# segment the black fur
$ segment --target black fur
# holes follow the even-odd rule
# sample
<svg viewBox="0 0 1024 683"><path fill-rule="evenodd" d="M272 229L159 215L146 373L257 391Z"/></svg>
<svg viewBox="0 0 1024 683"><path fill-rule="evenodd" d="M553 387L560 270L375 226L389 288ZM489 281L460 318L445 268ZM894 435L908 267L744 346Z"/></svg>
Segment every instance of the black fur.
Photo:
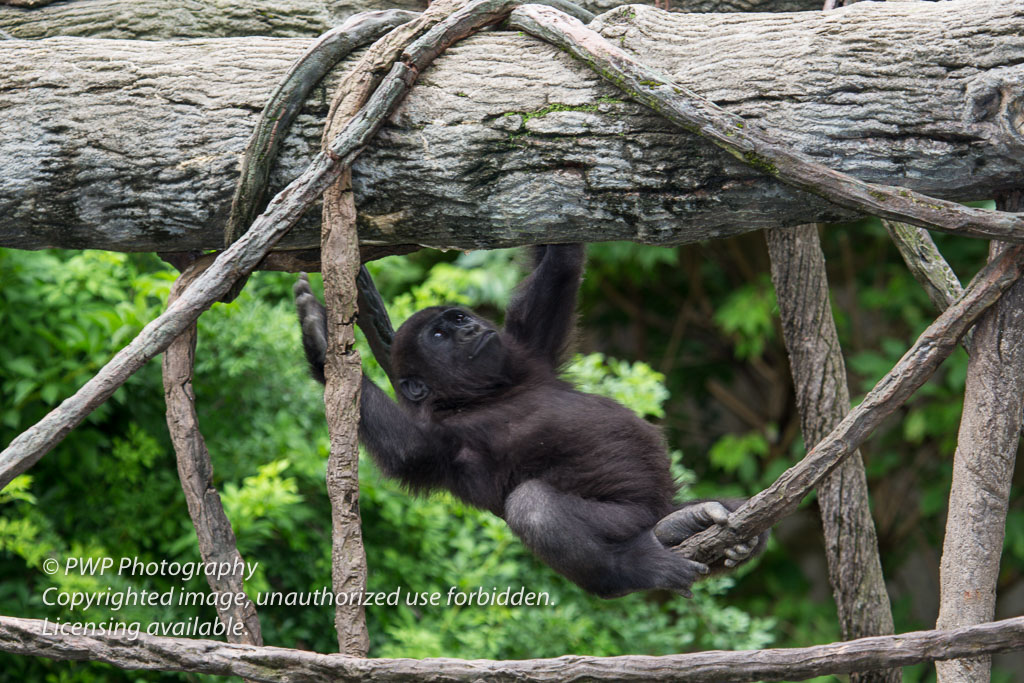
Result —
<svg viewBox="0 0 1024 683"><path fill-rule="evenodd" d="M709 568L672 553L658 538L675 542L724 519L718 503L674 504L677 487L670 473L665 442L657 429L623 406L606 398L580 392L558 378L557 371L572 331L576 295L583 271L584 253L582 245L553 245L534 247L534 271L519 285L506 313L503 330L460 307L436 306L417 312L398 329L392 347L391 365L398 380L398 406L368 378L363 378L360 438L383 472L419 491L447 489L468 503L499 515L539 558L587 590L606 598L646 589L668 589L690 596L690 585ZM314 376L322 382L327 320L304 278L294 287L306 352ZM763 537L734 548L730 567L763 547ZM654 525L678 509L660 528L656 538Z"/></svg>

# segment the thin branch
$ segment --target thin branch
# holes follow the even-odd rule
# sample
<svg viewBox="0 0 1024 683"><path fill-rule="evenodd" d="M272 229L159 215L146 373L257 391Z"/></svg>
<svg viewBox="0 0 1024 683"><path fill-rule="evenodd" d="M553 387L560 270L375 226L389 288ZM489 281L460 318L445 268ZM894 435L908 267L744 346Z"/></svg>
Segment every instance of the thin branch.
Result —
<svg viewBox="0 0 1024 683"><path fill-rule="evenodd" d="M224 247L228 247L249 227L262 209L271 171L276 161L285 137L313 88L343 59L353 51L375 41L398 26L417 17L418 13L399 10L385 10L360 13L349 18L345 23L322 34L295 62L270 96L261 113L243 156L228 217L224 226ZM248 278L237 279L221 302L230 303L239 295Z"/></svg>
<svg viewBox="0 0 1024 683"><path fill-rule="evenodd" d="M79 390L41 420L13 440L0 454L0 489L32 466L144 364L160 353L206 309L230 291L234 282L247 276L325 190L336 181L369 142L412 85L419 73L438 54L461 37L500 20L523 0L479 0L454 12L444 26L435 25L402 52L401 63L397 61L352 119L323 152L317 154L303 173L275 196L245 234L219 255L213 265L167 310L151 323ZM558 8L587 17L579 8L566 0L545 0ZM405 26L419 25L420 18Z"/></svg>
<svg viewBox="0 0 1024 683"><path fill-rule="evenodd" d="M325 361L325 412L330 440L330 450L326 468L326 487L331 504L332 534L332 589L337 594L360 594L366 591L367 569L359 505L358 431L360 405L361 359L355 348L354 323L357 309L356 276L360 267L355 208L351 190L351 170L346 166L333 185L325 189L321 233L321 254L328 334L328 344ZM324 127L323 142L325 146L358 112L380 81L380 75L392 69L402 49L425 31L424 27L443 21L452 10L443 2L390 31L371 46L332 98L331 112ZM364 607L357 601L335 601L334 620L339 653L365 658L369 648L369 636ZM349 105L339 108L341 101ZM382 59L381 52L390 53Z"/></svg>
<svg viewBox="0 0 1024 683"><path fill-rule="evenodd" d="M882 224L890 235L911 272L925 290L929 299L938 311L944 310L956 300L963 292L962 284L948 263L939 251L930 234L926 229L896 221L882 220Z"/></svg>
<svg viewBox="0 0 1024 683"><path fill-rule="evenodd" d="M230 642L262 645L261 629L255 606L245 594L243 584L244 566L231 525L223 509L218 491L213 484L213 470L211 458L200 430L194 404L195 400L192 384L197 332L194 322L168 347L163 360L163 380L169 433L175 450L179 475L191 519L197 535L202 561L232 567L232 573L221 575L207 573L210 589L216 594L227 594L232 600L216 600L217 614L225 627L225 635ZM169 303L173 303L195 278L208 267L212 259L197 261L181 274L171 289Z"/></svg>
<svg viewBox="0 0 1024 683"><path fill-rule="evenodd" d="M351 188L338 194L336 186L325 193L322 239L323 276L328 330L328 344L325 365L325 411L330 439L330 451L326 468L326 484L332 512L332 584L335 594L356 594L365 592L367 571L359 506L358 431L360 416L361 359L356 349L354 328L357 306L356 276L360 268L358 241L355 224L356 215ZM356 601L347 602L337 601L335 605L335 623L340 653L364 657L370 647L364 607ZM347 170L342 182L350 177Z"/></svg>
<svg viewBox="0 0 1024 683"><path fill-rule="evenodd" d="M62 634L42 620L0 617L0 651L60 660L102 661L124 669L174 671L241 676L252 680L279 683L333 681L379 683L415 681L460 682L471 683L482 680L507 683L614 680L619 682L682 681L689 683L739 683L764 680L801 680L818 676L908 665L920 662L1024 649L1024 616L952 631L921 631L889 636L880 636L811 647L749 651L718 651L662 656L589 657L572 655L548 659L501 661L440 658L424 659L366 659L281 648L231 644L214 641L159 637L142 633L134 640L123 636Z"/></svg>
<svg viewBox="0 0 1024 683"><path fill-rule="evenodd" d="M872 215L954 233L1024 243L1024 217L1011 213L978 209L931 197L903 188L867 183L814 162L810 157L789 149L761 131L760 126L728 112L639 62L592 30L554 9L536 5L527 5L513 11L509 25L559 47L588 65L597 73L636 100L689 132L700 135L751 166L794 187L822 197L838 205Z"/></svg>
<svg viewBox="0 0 1024 683"><path fill-rule="evenodd" d="M1003 252L980 271L957 302L946 310L924 331L911 348L829 435L820 442L797 464L782 474L770 487L753 497L729 516L729 526L718 525L691 537L677 548L684 554L708 563L718 558L725 547L762 532L795 509L805 495L815 488L839 463L856 449L885 418L891 414L913 394L952 351L965 331L1024 273L1024 246L1016 246Z"/></svg>

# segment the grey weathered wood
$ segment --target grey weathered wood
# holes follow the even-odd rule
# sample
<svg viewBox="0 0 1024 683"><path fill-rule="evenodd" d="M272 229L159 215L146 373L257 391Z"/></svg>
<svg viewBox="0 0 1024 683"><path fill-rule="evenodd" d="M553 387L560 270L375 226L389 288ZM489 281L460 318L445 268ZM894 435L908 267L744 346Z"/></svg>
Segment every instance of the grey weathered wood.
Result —
<svg viewBox="0 0 1024 683"><path fill-rule="evenodd" d="M964 403L954 460L953 475L940 571L940 602L937 628L953 628L988 621L994 617L997 587L1011 483L1020 440L1024 399L1024 280L1010 288L996 304L983 315L976 326L966 380ZM983 683L991 678L991 657L981 657L947 662L936 666L938 683ZM1004 252L1007 245L994 242L989 249L991 260ZM1007 210L1021 210L1020 194L1016 193Z"/></svg>
<svg viewBox="0 0 1024 683"><path fill-rule="evenodd" d="M850 401L845 365L831 307L824 255L821 250L817 225L811 224L787 230L772 230L765 233L770 254L772 278L776 291L784 339L789 358L805 445L818 444L850 411ZM843 639L894 633L894 624L882 570L863 461L859 450L854 452L822 480L818 488L818 500L824 531L826 558ZM896 683L902 679L899 670L880 670L868 673L858 672L850 679L855 683Z"/></svg>
<svg viewBox="0 0 1024 683"><path fill-rule="evenodd" d="M820 224L807 224L788 230L780 229L765 231L772 272L805 445L818 443L847 415L850 403L845 363L832 311L825 260L819 237ZM882 569L863 460L857 449L818 485L817 498L822 522L828 571L843 640L894 633L892 612ZM903 679L901 669L880 669L875 671L851 673L851 683L898 683ZM857 1L825 0L824 12Z"/></svg>
<svg viewBox="0 0 1024 683"><path fill-rule="evenodd" d="M192 0L183 3L178 0L73 0L30 10L0 6L0 28L17 38L32 39L60 36L154 40L205 37L234 37L259 35L289 37L314 37L338 25L351 16L362 11L390 9L422 10L427 6L425 0L276 0L272 3L256 0Z"/></svg>
<svg viewBox="0 0 1024 683"><path fill-rule="evenodd" d="M889 233L914 277L924 288L929 299L937 310L943 310L962 294L963 288L958 278L951 267L938 250L929 232L925 229L893 221L883 220L882 224Z"/></svg>
<svg viewBox="0 0 1024 683"><path fill-rule="evenodd" d="M585 681L720 683L771 680L797 681L826 674L905 665L937 659L1024 649L1024 616L952 631L922 631L802 648L728 652L719 651L663 656L627 656L609 657L565 656L556 658L512 661L433 659L365 659L272 647L259 647L206 640L159 637L141 633L137 639L104 635L63 635L44 632L43 620L0 617L0 651L65 660L106 662L125 669L199 672L217 675L235 675L254 680L281 683L343 682L404 683L411 681L447 683L486 681L505 683Z"/></svg>
<svg viewBox="0 0 1024 683"><path fill-rule="evenodd" d="M362 242L472 248L555 240L631 239L651 243L680 243L761 228L851 217L852 213L786 187L642 109L558 50L512 32L488 32L463 41L437 60L353 169ZM1024 9L1021 4L986 0L974 3L861 4L826 15L684 15L642 7L610 13L593 22L601 32L684 84L741 116L762 121L797 149L864 180L901 184L948 199L985 196L1024 181L1020 156L1024 140L1011 123L1024 61ZM0 43L0 245L32 248L59 246L138 250L218 248L241 152L264 100L307 40L248 38L153 44L69 39ZM285 152L272 177L272 190L296 176L316 149L326 94L320 90L285 142ZM315 221L307 220L286 241L293 247L317 247Z"/></svg>
<svg viewBox="0 0 1024 683"><path fill-rule="evenodd" d="M31 10L0 6L0 29L16 38L35 39L58 36L159 40L172 38L223 37L260 35L284 37L313 36L325 32L358 12L392 8L422 11L428 4L423 0L278 0L271 5L260 0L191 0L185 4L178 0L76 0ZM782 12L820 9L818 0L672 0L671 8L689 12ZM615 0L581 0L576 3L597 14L626 3Z"/></svg>
<svg viewBox="0 0 1024 683"><path fill-rule="evenodd" d="M243 157L239 181L236 186L232 202L232 210L225 227L225 244L228 245L244 232L260 212L265 203L265 195L269 174L277 158L285 136L315 86L345 57L361 47L367 47L394 28L417 17L418 13L400 10L385 10L360 13L351 17L341 25L319 36L297 60L272 94L265 106Z"/></svg>
<svg viewBox="0 0 1024 683"><path fill-rule="evenodd" d="M963 287L952 268L939 251L930 233L927 229L900 222L882 219L882 224L889 234L913 276L924 289L934 307L941 312L962 294ZM974 330L969 330L960 342L969 354Z"/></svg>

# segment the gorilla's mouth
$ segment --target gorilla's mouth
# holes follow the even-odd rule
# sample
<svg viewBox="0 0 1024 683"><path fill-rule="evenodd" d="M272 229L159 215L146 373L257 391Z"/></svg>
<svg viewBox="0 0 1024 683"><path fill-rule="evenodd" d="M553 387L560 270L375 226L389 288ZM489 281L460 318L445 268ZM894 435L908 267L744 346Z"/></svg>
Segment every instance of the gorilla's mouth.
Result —
<svg viewBox="0 0 1024 683"><path fill-rule="evenodd" d="M483 349L496 335L496 330L487 330L481 331L469 355L469 359L472 360L478 356Z"/></svg>

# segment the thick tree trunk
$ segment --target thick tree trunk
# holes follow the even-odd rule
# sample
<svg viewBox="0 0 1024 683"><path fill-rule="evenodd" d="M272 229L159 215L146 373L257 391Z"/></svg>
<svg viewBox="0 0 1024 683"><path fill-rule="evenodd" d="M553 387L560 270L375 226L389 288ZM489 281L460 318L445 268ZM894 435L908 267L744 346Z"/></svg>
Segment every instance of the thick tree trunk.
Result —
<svg viewBox="0 0 1024 683"><path fill-rule="evenodd" d="M565 240L629 239L650 243L681 243L762 228L853 217L851 212L788 188L633 103L568 56L527 36L495 31L474 36L451 49L427 72L353 170L362 244L416 244L467 248ZM753 122L762 121L790 144L829 165L869 181L898 184L950 199L979 198L1024 182L1024 138L1015 126L1024 68L1024 6L989 0L973 3L861 4L825 15L685 15L636 6L608 13L591 25L692 89ZM65 39L0 42L0 245L33 248L54 246L167 251L219 247L241 152L265 98L308 40L257 38L154 43ZM321 89L299 118L271 181L275 190L297 174L316 150L327 96ZM285 238L289 248L317 248L317 221L311 218Z"/></svg>
<svg viewBox="0 0 1024 683"><path fill-rule="evenodd" d="M766 233L785 342L789 357L805 444L809 447L823 440L849 413L850 401L845 365L831 308L824 256L821 250L817 226L812 224L788 230L773 230ZM824 478L818 489L818 499L824 530L827 559L843 640L894 633L894 624L881 566L874 523L871 515L866 477L860 452L856 451ZM853 683L876 683L901 681L900 670L890 669L852 675Z"/></svg>
<svg viewBox="0 0 1024 683"><path fill-rule="evenodd" d="M314 36L340 24L352 15L363 11L394 8L422 11L428 4L423 0L278 0L271 6L259 0L191 0L187 4L176 0L74 0L31 10L0 5L0 30L18 39L37 39L58 36L155 40L179 38L251 36L259 35L285 37ZM821 9L819 0L670 0L671 8L688 12L783 12ZM615 0L580 0L577 4L595 13L603 12L625 3Z"/></svg>
<svg viewBox="0 0 1024 683"><path fill-rule="evenodd" d="M995 614L996 591L1012 475L1020 441L1024 392L1024 282L1018 282L981 318L975 328L968 368L963 411L958 439L940 572L941 599L937 628L953 628L991 621ZM936 664L939 683L983 683L991 678L991 657L979 657ZM1019 211L1021 207L1018 193L1005 209ZM993 242L991 249L992 258L1003 251L1007 245Z"/></svg>

